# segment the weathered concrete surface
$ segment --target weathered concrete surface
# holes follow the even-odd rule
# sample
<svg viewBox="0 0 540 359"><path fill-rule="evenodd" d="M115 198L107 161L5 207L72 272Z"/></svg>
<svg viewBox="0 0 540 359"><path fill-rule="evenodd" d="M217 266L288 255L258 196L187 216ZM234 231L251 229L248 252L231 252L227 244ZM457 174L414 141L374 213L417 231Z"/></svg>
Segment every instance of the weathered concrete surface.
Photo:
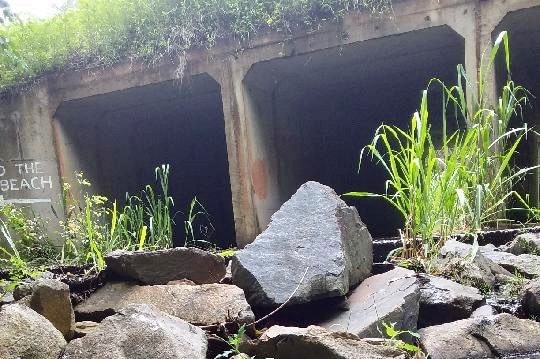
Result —
<svg viewBox="0 0 540 359"><path fill-rule="evenodd" d="M525 35L534 38L536 30L532 28L539 20L533 13L540 4L539 0L498 1L452 0L439 1L425 0L407 0L394 3L392 19L375 19L366 14L350 13L340 24L326 24L318 31L307 33L299 32L285 38L281 33L261 34L242 46L243 51L237 51L235 42L225 43L209 52L201 50L190 51L187 77L207 73L219 83L222 101L237 241L241 247L252 241L264 229L270 217L289 193L286 187L296 179L292 174L297 168L283 168L283 154L279 152L281 140L291 138L291 132L277 133L273 124L279 111L289 111L285 107L274 103L283 78L290 78L291 71L280 73L274 71L279 59L294 59L305 67L316 57L311 55L325 50L338 49L324 59L325 65L334 63L338 58L347 59L346 46L371 43L397 35L435 29L446 26L456 33L464 50L463 62L473 85L476 80L482 53L498 30L515 30L518 40ZM43 195L52 199L56 214L61 214L59 177L69 177L70 154L62 150L70 139L63 136L61 123L55 114L59 105L66 102L174 80L176 67L168 61L150 68L144 64L127 61L106 70L55 74L43 80L37 91L18 96L7 96L0 101L0 159L11 166L15 161L42 162L48 177L51 172L53 184L51 195L35 190L30 191L31 199L39 199ZM415 57L414 51L400 54L388 53L393 49L389 48L380 53L373 52L353 60L370 74L387 74L385 65L392 61L414 65L407 73L414 76L434 61L426 61L424 51ZM250 85L243 81L254 66L265 62L270 63L272 69L264 75L265 83ZM442 54L447 43L438 39L430 42L427 52ZM48 203L33 203L33 207L39 213L54 219ZM488 96L495 96L495 74L490 74L486 84ZM377 95L394 86L394 81L381 83L372 92ZM532 52L530 41L515 47L527 56ZM351 64L345 64L337 77L350 78ZM297 163L303 159L304 152L301 147L290 160ZM320 76L320 68L313 68L308 75L312 77ZM333 89L328 83L329 92L339 92L343 87ZM15 180L20 182L24 176L17 174ZM282 116L281 121L288 121L288 116ZM307 170L316 167L308 163ZM538 198L538 184L534 188ZM16 199L24 199L21 192ZM291 118L296 118L296 113L291 112ZM532 72L524 71L529 78ZM299 103L307 102L300 97ZM476 91L469 91L469 97Z"/></svg>
<svg viewBox="0 0 540 359"><path fill-rule="evenodd" d="M261 306L277 306L285 303L289 305L306 303L325 298L343 296L348 293L350 288L359 283L370 274L372 265L372 239L366 227L361 221L356 209L347 205L330 187L311 181L302 185L294 195L273 215L270 225L254 242L236 253L232 260L232 282L245 290L249 304Z"/></svg>
<svg viewBox="0 0 540 359"><path fill-rule="evenodd" d="M330 330L350 332L363 338L374 338L382 336L382 322L395 323L396 330L405 330L416 331L419 311L420 291L420 284L415 272L399 267L391 271L370 277L362 282L357 288L353 290L348 299L349 307L347 311L336 313L334 317L318 324Z"/></svg>
<svg viewBox="0 0 540 359"><path fill-rule="evenodd" d="M232 321L247 324L254 321L254 315L245 298L243 291L236 286L221 284L189 285L164 285L142 286L126 283L108 283L93 294L87 299L75 307L77 318L83 320L98 320L118 312L123 308L133 304L145 304L150 305L164 312L197 325L211 325L225 323Z"/></svg>

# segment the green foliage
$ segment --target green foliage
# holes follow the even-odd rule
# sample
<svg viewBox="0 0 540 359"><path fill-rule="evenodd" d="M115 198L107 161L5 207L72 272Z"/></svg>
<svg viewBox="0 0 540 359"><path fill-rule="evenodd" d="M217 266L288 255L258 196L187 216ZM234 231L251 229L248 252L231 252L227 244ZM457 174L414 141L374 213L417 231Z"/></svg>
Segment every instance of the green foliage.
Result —
<svg viewBox="0 0 540 359"><path fill-rule="evenodd" d="M456 86L448 87L439 80L432 80L428 89L423 92L419 111L414 114L407 131L396 126L382 125L377 129L373 141L362 150L360 166L366 152L377 159L387 172L386 192L382 194L352 192L347 195L363 197L372 196L383 198L401 213L405 222L402 238L404 243L401 258L406 259L418 257L425 260L435 255L448 237L457 232L475 232L483 226L505 216L509 200L514 199L523 207L529 208L521 196L512 189L522 176L535 168L514 168L513 161L517 147L529 131L526 125L516 128L509 128L510 118L520 114L521 106L527 102L527 91L509 79L504 86L496 103L491 103L486 93L486 79L492 71L500 45L504 44L506 64L509 72L509 54L507 33L503 31L496 41L479 73L479 79L475 89L462 66L458 66ZM434 83L441 84L443 91L443 135L441 148L436 147L432 139L428 102L429 87ZM452 107L463 124L462 129L451 133L447 132L446 115ZM465 92L476 94L468 99Z"/></svg>
<svg viewBox="0 0 540 359"><path fill-rule="evenodd" d="M215 229L205 208L199 200L195 196L190 204L188 213L184 222L185 238L185 246L187 247L199 244L212 244L211 237ZM201 226L196 230L195 223L199 218L207 224L206 226Z"/></svg>
<svg viewBox="0 0 540 359"><path fill-rule="evenodd" d="M400 349L405 351L410 354L414 356L414 358L425 358L425 356L417 345L411 344L404 341L399 337L405 335L415 338L420 338L419 334L408 330L396 330L395 327L396 323L390 323L382 322L384 329L383 335L390 339L393 344Z"/></svg>
<svg viewBox="0 0 540 359"><path fill-rule="evenodd" d="M178 67L178 76L182 78L186 63L186 51L193 48L211 48L219 40L233 38L241 43L261 31L273 30L288 33L299 28L316 29L320 22L326 20L336 21L340 19L347 10L366 10L375 14L389 13L392 0L79 0L75 8L48 20L23 23L18 22L6 27L0 27L0 91L18 85L32 81L38 76L47 72L69 69L84 69L108 66L123 60L142 60L153 64L165 59L174 61Z"/></svg>
<svg viewBox="0 0 540 359"><path fill-rule="evenodd" d="M241 342L245 339L246 335L246 330L245 325L242 325L236 334L234 334L228 338L227 343L229 345L230 349L216 356L215 359L228 358L238 355L246 359L254 359L240 352L240 348Z"/></svg>

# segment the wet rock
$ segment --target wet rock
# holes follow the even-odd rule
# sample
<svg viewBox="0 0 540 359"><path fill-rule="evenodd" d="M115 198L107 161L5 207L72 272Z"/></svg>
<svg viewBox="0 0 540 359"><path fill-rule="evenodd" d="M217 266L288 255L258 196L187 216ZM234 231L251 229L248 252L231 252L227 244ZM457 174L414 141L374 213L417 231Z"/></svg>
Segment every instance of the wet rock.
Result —
<svg viewBox="0 0 540 359"><path fill-rule="evenodd" d="M492 306L490 305L483 305L475 310L471 315L470 317L473 318L478 318L492 316L498 314L497 310Z"/></svg>
<svg viewBox="0 0 540 359"><path fill-rule="evenodd" d="M62 334L45 318L26 306L17 304L11 304L0 307L0 358L5 359L48 359L57 358L65 346L66 342Z"/></svg>
<svg viewBox="0 0 540 359"><path fill-rule="evenodd" d="M443 278L425 274L418 275L421 283L420 294L420 305L418 323L418 327L425 327L468 318L474 310L485 303L485 299L478 289L469 286L465 286L456 282Z"/></svg>
<svg viewBox="0 0 540 359"><path fill-rule="evenodd" d="M60 359L121 359L144 358L182 359L206 359L207 341L204 331L178 318L166 314L146 305L133 305L122 310L117 314L104 320L96 329L82 338L71 341Z"/></svg>
<svg viewBox="0 0 540 359"><path fill-rule="evenodd" d="M373 276L365 280L349 295L349 310L337 313L334 317L319 324L329 330L338 331L346 331L357 335L363 338L381 336L382 322L395 323L395 329L416 331L419 311L420 284L415 272L399 267L386 273Z"/></svg>
<svg viewBox="0 0 540 359"><path fill-rule="evenodd" d="M512 277L511 273L482 254L479 250L475 252L473 246L465 243L459 242L455 240L448 240L441 249L440 253L440 257L437 263L439 273L447 277L452 278L461 284L468 285L488 290L494 287L495 283L502 279Z"/></svg>
<svg viewBox="0 0 540 359"><path fill-rule="evenodd" d="M316 182L307 182L274 214L268 227L255 241L236 253L232 260L232 282L245 290L249 304L260 306L276 306L284 303L291 304L307 303L319 299L345 295L351 286L358 284L369 275L372 267L372 238L354 207L350 207L330 188Z"/></svg>
<svg viewBox="0 0 540 359"><path fill-rule="evenodd" d="M528 283L523 289L521 296L521 303L525 312L532 316L540 316L540 279L536 279Z"/></svg>
<svg viewBox="0 0 540 359"><path fill-rule="evenodd" d="M254 320L254 316L242 290L236 286L221 284L189 285L165 285L143 286L127 283L108 283L94 293L86 300L75 307L76 317L80 320L93 320L98 321L105 317L118 312L123 308L132 304L150 304L159 310L197 325L210 325L234 321L241 323L250 323Z"/></svg>
<svg viewBox="0 0 540 359"><path fill-rule="evenodd" d="M519 319L509 314L501 314L493 316L461 320L454 322L425 328L420 330L420 343L431 359L457 359L498 358L511 355L532 353L540 350L540 323L525 319Z"/></svg>
<svg viewBox="0 0 540 359"><path fill-rule="evenodd" d="M257 343L246 350L248 354L263 358L296 359L302 358L347 359L362 359L405 358L404 353L385 343L378 345L371 344L355 335L350 333L342 332L332 332L316 326L312 326L304 328L273 326L265 332Z"/></svg>
<svg viewBox="0 0 540 359"><path fill-rule="evenodd" d="M533 254L540 255L540 232L535 233L527 233L521 234L515 237L511 242L506 245L501 247L501 250L515 255L528 254Z"/></svg>
<svg viewBox="0 0 540 359"><path fill-rule="evenodd" d="M74 333L74 337L76 338L80 338L94 331L99 325L100 324L92 321L82 321L80 322L76 322L75 324Z"/></svg>
<svg viewBox="0 0 540 359"><path fill-rule="evenodd" d="M218 283L225 275L225 260L220 256L195 248L186 248L182 247L155 251L115 251L104 258L107 265L107 271L114 277L139 281L145 284L164 284L176 280L187 279L199 284Z"/></svg>
<svg viewBox="0 0 540 359"><path fill-rule="evenodd" d="M484 247L480 247L481 254L512 273L519 273L529 278L538 277L540 276L540 256L529 254L514 255L510 253L499 251L489 245Z"/></svg>
<svg viewBox="0 0 540 359"><path fill-rule="evenodd" d="M33 290L28 303L29 307L46 318L68 339L72 337L74 328L75 318L70 298L70 291L68 285L59 281L51 279L39 279L33 286Z"/></svg>

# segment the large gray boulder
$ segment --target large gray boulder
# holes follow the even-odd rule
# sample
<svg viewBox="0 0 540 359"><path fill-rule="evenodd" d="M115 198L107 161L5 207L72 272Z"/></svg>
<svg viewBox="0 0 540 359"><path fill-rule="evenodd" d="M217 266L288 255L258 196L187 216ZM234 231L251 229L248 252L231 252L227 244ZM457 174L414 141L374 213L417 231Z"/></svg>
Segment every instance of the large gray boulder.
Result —
<svg viewBox="0 0 540 359"><path fill-rule="evenodd" d="M195 248L183 248L176 248L152 251L115 251L106 256L105 259L109 273L120 278L139 281L145 284L166 284L171 281L185 279L190 280L197 284L201 284L218 283L226 274L226 264L224 259L220 256Z"/></svg>
<svg viewBox="0 0 540 359"><path fill-rule="evenodd" d="M533 353L540 351L540 323L530 320L517 318L509 314L499 314L499 315L466 319L440 325L424 328L419 331L421 345L426 353L430 355L430 359L470 359L499 358L512 355Z"/></svg>
<svg viewBox="0 0 540 359"><path fill-rule="evenodd" d="M528 254L533 254L540 255L540 231L535 233L524 233L517 236L511 242L506 245L501 247L501 250L515 255Z"/></svg>
<svg viewBox="0 0 540 359"><path fill-rule="evenodd" d="M151 305L159 310L197 325L211 325L224 323L232 321L247 324L254 321L254 316L242 290L236 286L221 284L192 285L186 284L143 286L127 283L108 283L94 293L87 299L75 307L75 311L79 320L98 320L118 312L124 307L134 304L146 304Z"/></svg>
<svg viewBox="0 0 540 359"><path fill-rule="evenodd" d="M350 333L342 332L331 332L316 326L311 326L307 328L284 327L280 326L273 326L264 333L255 345L248 345L247 353L262 358L297 359L303 358L308 359L324 358L325 359L376 359L395 358L406 359L405 354L399 350L384 342L379 345L374 345L369 343Z"/></svg>
<svg viewBox="0 0 540 359"><path fill-rule="evenodd" d="M419 311L420 284L415 272L399 267L388 272L373 276L365 280L349 295L349 310L336 313L333 318L320 323L321 326L334 331L346 331L364 338L381 337L383 329L382 322L395 323L396 330L405 330L416 331Z"/></svg>
<svg viewBox="0 0 540 359"><path fill-rule="evenodd" d="M512 277L512 274L502 267L483 255L480 250L475 250L474 246L454 240L448 240L440 250L440 257L437 262L438 271L446 277L450 277L462 284L468 285L487 290L492 289L497 282Z"/></svg>
<svg viewBox="0 0 540 359"><path fill-rule="evenodd" d="M420 304L418 326L423 327L435 325L467 318L471 315L474 310L485 303L485 299L478 289L469 286L465 286L456 282L440 277L424 274L418 275L421 283L420 294Z"/></svg>
<svg viewBox="0 0 540 359"><path fill-rule="evenodd" d="M70 339L73 335L75 320L74 313L70 298L70 290L68 285L57 280L49 279L39 279L33 286L32 293L29 300L29 307L46 318L63 334L66 339Z"/></svg>
<svg viewBox="0 0 540 359"><path fill-rule="evenodd" d="M540 277L540 256L529 254L525 254L515 255L510 253L497 250L494 246L482 246L480 249L480 253L484 256L512 273L518 273L529 278Z"/></svg>
<svg viewBox="0 0 540 359"><path fill-rule="evenodd" d="M62 334L45 318L26 306L17 304L4 305L0 309L0 358L5 359L56 359L67 344Z"/></svg>
<svg viewBox="0 0 540 359"><path fill-rule="evenodd" d="M521 303L525 311L531 316L540 316L540 279L536 279L528 283L523 289L521 295Z"/></svg>
<svg viewBox="0 0 540 359"><path fill-rule="evenodd" d="M257 237L255 241L236 253L232 260L232 282L245 290L249 304L260 306L277 306L284 303L291 304L307 303L318 299L345 295L351 286L358 284L369 275L372 267L372 239L366 227L361 221L356 209L347 205L331 188L316 182L307 182L274 214L267 229Z"/></svg>
<svg viewBox="0 0 540 359"><path fill-rule="evenodd" d="M107 318L96 328L82 338L71 341L60 359L133 359L138 358L183 359L206 359L207 341L204 331L178 318L166 314L146 305L134 305L124 309L114 316Z"/></svg>

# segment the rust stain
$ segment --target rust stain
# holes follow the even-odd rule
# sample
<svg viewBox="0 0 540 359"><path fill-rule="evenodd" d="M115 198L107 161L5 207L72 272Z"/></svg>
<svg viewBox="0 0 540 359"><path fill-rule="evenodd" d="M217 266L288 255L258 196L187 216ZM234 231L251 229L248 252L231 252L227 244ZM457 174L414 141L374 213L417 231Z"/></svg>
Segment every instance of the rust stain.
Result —
<svg viewBox="0 0 540 359"><path fill-rule="evenodd" d="M261 199L265 199L268 193L267 184L266 166L264 161L260 159L253 161L251 168L251 175L253 188L256 195Z"/></svg>

